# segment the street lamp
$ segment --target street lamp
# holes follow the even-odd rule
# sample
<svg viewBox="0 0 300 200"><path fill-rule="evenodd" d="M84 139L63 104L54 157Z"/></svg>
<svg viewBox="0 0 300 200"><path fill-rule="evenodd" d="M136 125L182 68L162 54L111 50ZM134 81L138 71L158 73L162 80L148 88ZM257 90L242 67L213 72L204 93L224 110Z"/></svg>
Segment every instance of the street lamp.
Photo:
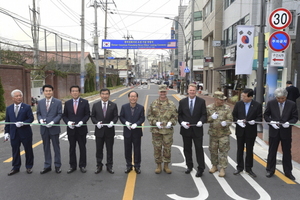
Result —
<svg viewBox="0 0 300 200"><path fill-rule="evenodd" d="M186 57L185 59L186 67L188 67L188 53L190 42L188 45L187 42L186 37L183 26L182 25L178 20L172 18L166 17L164 17L165 19L172 20L176 22L180 25L184 38L184 42L186 50ZM188 77L188 73L186 73L185 80L187 84ZM184 88L187 89L187 87Z"/></svg>

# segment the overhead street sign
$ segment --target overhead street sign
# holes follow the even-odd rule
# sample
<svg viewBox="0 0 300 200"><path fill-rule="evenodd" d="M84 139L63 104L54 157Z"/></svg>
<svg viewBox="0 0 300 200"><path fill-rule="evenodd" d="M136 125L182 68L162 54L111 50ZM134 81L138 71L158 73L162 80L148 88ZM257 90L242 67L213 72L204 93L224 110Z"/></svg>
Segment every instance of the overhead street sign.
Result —
<svg viewBox="0 0 300 200"><path fill-rule="evenodd" d="M177 47L177 40L102 40L102 49L176 49Z"/></svg>
<svg viewBox="0 0 300 200"><path fill-rule="evenodd" d="M185 73L190 73L190 70L187 66L184 70Z"/></svg>
<svg viewBox="0 0 300 200"><path fill-rule="evenodd" d="M278 8L271 12L270 16L269 17L269 23L272 28L278 30L283 29L290 25L290 24L292 20L292 15L290 11L284 8Z"/></svg>
<svg viewBox="0 0 300 200"><path fill-rule="evenodd" d="M271 56L270 66L273 66L280 67L284 66L285 56L285 54L283 53L272 53Z"/></svg>
<svg viewBox="0 0 300 200"><path fill-rule="evenodd" d="M274 51L280 52L278 51L283 51L288 48L288 47L290 43L290 36L285 32L281 31L277 31L272 34L271 35L269 39L269 47Z"/></svg>

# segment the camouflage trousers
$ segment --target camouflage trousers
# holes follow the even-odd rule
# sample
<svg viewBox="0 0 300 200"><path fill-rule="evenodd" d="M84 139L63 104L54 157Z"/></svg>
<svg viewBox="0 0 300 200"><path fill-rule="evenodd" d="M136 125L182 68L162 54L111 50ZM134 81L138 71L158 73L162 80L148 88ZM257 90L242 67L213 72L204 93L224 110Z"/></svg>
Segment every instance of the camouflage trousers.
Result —
<svg viewBox="0 0 300 200"><path fill-rule="evenodd" d="M229 136L218 137L214 137L210 136L209 143L209 148L211 156L211 162L213 166L218 166L225 169L226 167L227 169L228 161L228 152L230 149L230 143Z"/></svg>
<svg viewBox="0 0 300 200"><path fill-rule="evenodd" d="M169 163L171 162L171 147L173 143L173 133L169 134L166 134L152 133L152 142L154 149L154 156L156 164L164 162Z"/></svg>

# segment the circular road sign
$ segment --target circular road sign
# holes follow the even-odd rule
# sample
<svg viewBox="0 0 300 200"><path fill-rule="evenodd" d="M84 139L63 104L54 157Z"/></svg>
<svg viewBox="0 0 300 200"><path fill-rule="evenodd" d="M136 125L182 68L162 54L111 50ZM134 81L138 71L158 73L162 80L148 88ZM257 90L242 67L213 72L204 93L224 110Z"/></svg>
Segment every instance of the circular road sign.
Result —
<svg viewBox="0 0 300 200"><path fill-rule="evenodd" d="M281 31L277 31L272 34L271 35L269 39L269 47L274 51L278 51L276 52L283 51L289 46L290 42L290 36L285 32Z"/></svg>
<svg viewBox="0 0 300 200"><path fill-rule="evenodd" d="M292 15L290 11L284 8L279 8L272 11L272 12L269 17L269 23L272 28L278 30L283 29L290 25L290 24L292 20Z"/></svg>

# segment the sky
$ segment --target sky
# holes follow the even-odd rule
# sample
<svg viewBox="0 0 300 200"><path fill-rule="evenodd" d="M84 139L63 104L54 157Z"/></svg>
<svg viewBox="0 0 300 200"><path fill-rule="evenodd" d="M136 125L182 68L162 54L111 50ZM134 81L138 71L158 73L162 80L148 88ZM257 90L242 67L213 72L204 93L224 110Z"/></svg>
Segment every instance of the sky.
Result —
<svg viewBox="0 0 300 200"><path fill-rule="evenodd" d="M173 18L178 15L178 8L179 4L186 5L189 0L107 0L108 4L108 10L107 25L108 29L107 39L124 39L124 37L129 36L136 40L159 39L170 39L171 26L173 21L163 18L168 17ZM35 0L36 8L40 14L40 25L46 29L50 29L54 32L62 33L80 45L81 32L80 21L82 0ZM33 9L33 0L18 0L14 1L8 1L0 5L0 37L1 41L5 41L10 43L33 46L32 43L30 25L24 22L30 22L31 17L29 9ZM85 52L92 52L94 47L90 45L93 44L93 39L95 16L94 7L93 9L94 0L85 0L85 39L88 43L85 47ZM97 18L98 24L100 54L103 54L100 41L104 38L105 14L101 5L97 10L98 16ZM158 54L168 55L167 50L138 50L139 56L148 57L149 63L158 58ZM113 57L126 57L126 50L113 50ZM40 33L40 42L42 45L44 35ZM133 50L130 50L130 55L133 60ZM13 17L24 20L22 22L13 18ZM105 0L100 1L105 3Z"/></svg>

